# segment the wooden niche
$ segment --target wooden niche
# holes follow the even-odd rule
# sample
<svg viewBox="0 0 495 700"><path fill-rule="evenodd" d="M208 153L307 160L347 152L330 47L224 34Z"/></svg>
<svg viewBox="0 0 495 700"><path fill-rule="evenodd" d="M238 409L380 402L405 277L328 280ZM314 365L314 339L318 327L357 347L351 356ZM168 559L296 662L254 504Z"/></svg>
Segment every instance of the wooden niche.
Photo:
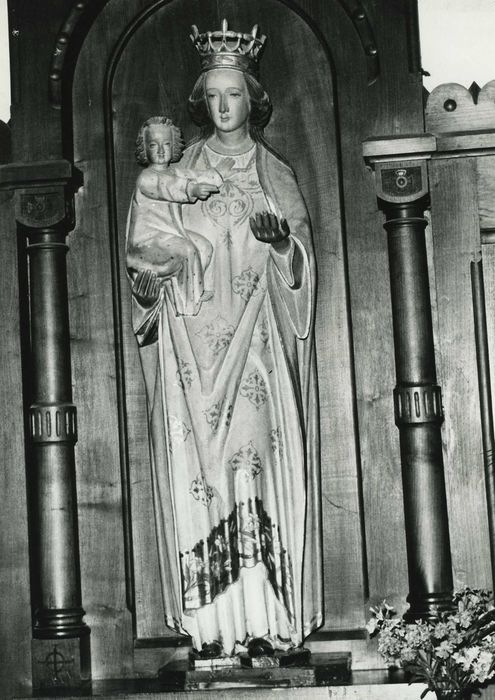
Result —
<svg viewBox="0 0 495 700"><path fill-rule="evenodd" d="M138 126L151 115L168 115L182 128L186 141L197 133L186 111L187 98L199 72L199 62L188 36L193 23L202 31L218 28L224 16L232 28L248 31L257 22L269 39L261 64L261 81L273 100L274 112L265 137L293 166L311 214L318 263L317 344L321 421L322 487L326 615L324 628L327 632L362 629L364 623L363 604L366 596L363 568L363 546L353 403L351 361L341 209L341 186L335 112L335 87L328 49L297 12L276 0L219 0L157 2L141 13L139 2L108 2L84 43L75 72L73 98L75 163L84 173L85 185L77 197L77 228L72 242L69 270L75 394L81 428L78 452L81 469L78 482L83 590L95 657L109 641L122 649L132 626L137 643L179 643L176 633L165 627L153 511L144 383L130 320L130 293L125 272L124 256L126 217L138 169L133 155ZM113 47L102 61L102 46ZM111 20L119 11L118 32Z"/></svg>

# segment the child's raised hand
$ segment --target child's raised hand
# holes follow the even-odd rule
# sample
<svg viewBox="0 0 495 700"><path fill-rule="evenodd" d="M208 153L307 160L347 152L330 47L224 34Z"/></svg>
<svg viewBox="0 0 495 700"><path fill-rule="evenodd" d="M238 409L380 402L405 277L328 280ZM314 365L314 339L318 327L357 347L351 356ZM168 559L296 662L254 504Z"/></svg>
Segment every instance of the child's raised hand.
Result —
<svg viewBox="0 0 495 700"><path fill-rule="evenodd" d="M141 305L147 307L152 306L159 298L161 285L155 272L149 269L139 271L134 281L132 287L133 294Z"/></svg>
<svg viewBox="0 0 495 700"><path fill-rule="evenodd" d="M219 192L219 188L212 184L203 182L192 183L189 187L189 191L192 196L196 198L201 200L205 200L213 194Z"/></svg>

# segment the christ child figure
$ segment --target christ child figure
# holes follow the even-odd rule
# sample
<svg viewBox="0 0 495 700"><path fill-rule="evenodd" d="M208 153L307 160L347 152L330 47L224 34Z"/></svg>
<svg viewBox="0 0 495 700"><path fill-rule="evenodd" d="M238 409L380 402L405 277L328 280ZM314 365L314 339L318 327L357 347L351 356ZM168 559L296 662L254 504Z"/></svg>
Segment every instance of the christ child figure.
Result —
<svg viewBox="0 0 495 700"><path fill-rule="evenodd" d="M203 170L183 169L174 165L182 156L184 144L180 130L168 117L151 117L141 126L136 143L136 160L144 168L138 176L129 214L127 249L127 269L133 281L133 292L138 297L157 296L163 287L169 295L177 315L196 315L202 303L212 298L214 292L204 290L204 274L211 260L213 249L211 243L199 233L184 228L180 206L205 199L218 192L225 178L232 169L233 159L226 158L215 168Z"/></svg>

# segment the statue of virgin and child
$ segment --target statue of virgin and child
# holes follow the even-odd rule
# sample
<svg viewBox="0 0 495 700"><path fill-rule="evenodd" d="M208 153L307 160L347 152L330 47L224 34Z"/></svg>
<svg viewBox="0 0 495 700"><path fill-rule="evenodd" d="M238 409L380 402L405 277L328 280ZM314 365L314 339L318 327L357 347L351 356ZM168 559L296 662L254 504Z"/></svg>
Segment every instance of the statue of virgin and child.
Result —
<svg viewBox="0 0 495 700"><path fill-rule="evenodd" d="M202 71L187 102L191 118L202 131L184 150L179 129L165 116L146 121L138 136L138 161L146 167L139 176L129 212L126 255L132 294L133 327L138 342L147 392L155 521L166 624L177 632L191 636L194 649L205 657L231 656L247 650L252 656L296 649L322 622L322 573L319 490L319 444L314 329L316 275L310 221L292 168L267 144L262 133L272 114L270 98L258 80L258 64L265 40L255 26L250 34L230 31L224 19L221 30L200 34L195 26L191 38L200 56Z"/></svg>

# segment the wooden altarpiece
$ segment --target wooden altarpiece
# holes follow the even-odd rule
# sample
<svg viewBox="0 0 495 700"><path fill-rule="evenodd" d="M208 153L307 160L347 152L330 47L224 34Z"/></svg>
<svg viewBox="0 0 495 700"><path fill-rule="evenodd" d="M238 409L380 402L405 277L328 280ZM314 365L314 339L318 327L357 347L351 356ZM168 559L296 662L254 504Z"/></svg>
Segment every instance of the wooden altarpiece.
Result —
<svg viewBox="0 0 495 700"><path fill-rule="evenodd" d="M269 39L262 65L262 79L275 105L267 137L294 167L312 218L318 265L317 345L322 444L325 624L308 642L314 651L352 650L354 668L378 668L381 663L364 633L368 604L386 597L404 610L407 595L414 615L428 616L447 606L454 583L490 584L490 541L483 481L483 448L489 456L493 439L490 409L488 340L484 331L481 275L474 271L476 326L471 326L472 302L465 262L479 230L476 171L488 186L487 170L475 166L476 149L466 161L433 160L439 141L425 133L415 0L369 2L364 0L97 0L43 3L43 12L28 3L11 0L9 10L12 76L11 160L0 167L2 276L0 306L4 328L2 422L4 503L0 518L1 545L2 693L19 694L30 688L80 684L92 679L152 677L161 665L186 652L187 642L164 626L153 521L144 389L130 321L129 293L124 266L125 221L136 172L133 153L137 127L150 115L168 113L182 126L187 139L195 133L184 106L199 68L188 38L191 23L204 29L218 27L224 17L240 28L261 24ZM434 244L423 213L429 202L425 162L429 159L433 225L441 232ZM452 238L445 222L468 220ZM479 418L478 375L485 408ZM380 207L386 212L387 243Z"/></svg>

